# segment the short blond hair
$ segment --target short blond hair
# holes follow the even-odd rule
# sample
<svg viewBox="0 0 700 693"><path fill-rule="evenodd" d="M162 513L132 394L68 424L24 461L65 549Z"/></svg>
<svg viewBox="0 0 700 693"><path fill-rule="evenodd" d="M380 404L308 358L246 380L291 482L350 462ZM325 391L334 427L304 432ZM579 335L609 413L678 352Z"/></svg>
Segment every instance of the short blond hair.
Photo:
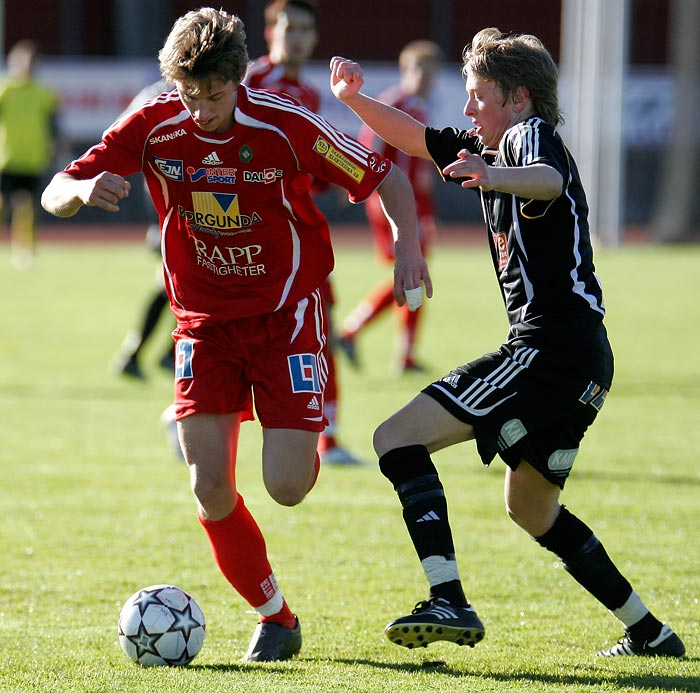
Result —
<svg viewBox="0 0 700 693"><path fill-rule="evenodd" d="M221 10L206 7L186 13L175 22L158 56L161 74L170 83L179 82L196 87L216 76L225 82L231 81L238 85L242 80L248 64L245 29L241 18Z"/></svg>
<svg viewBox="0 0 700 693"><path fill-rule="evenodd" d="M410 42L404 46L400 52L398 62L401 67L410 62L417 62L427 58L437 63L443 60L443 52L439 45L431 41L423 39L419 39Z"/></svg>
<svg viewBox="0 0 700 693"><path fill-rule="evenodd" d="M507 100L520 87L527 89L535 113L553 127L564 121L559 107L557 90L558 72L554 60L538 37L527 34L506 35L496 28L486 28L475 35L471 44L464 49L462 74L467 77L470 73L482 79L495 82Z"/></svg>

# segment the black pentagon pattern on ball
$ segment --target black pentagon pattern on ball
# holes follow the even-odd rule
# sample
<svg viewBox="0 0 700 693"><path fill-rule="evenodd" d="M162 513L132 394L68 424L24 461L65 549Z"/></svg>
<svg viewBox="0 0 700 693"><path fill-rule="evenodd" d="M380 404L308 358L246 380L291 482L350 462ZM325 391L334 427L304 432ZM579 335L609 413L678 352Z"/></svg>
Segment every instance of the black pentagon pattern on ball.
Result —
<svg viewBox="0 0 700 693"><path fill-rule="evenodd" d="M155 646L158 640L162 637L162 633L150 634L147 632L143 623L139 624L139 631L135 635L125 636L128 640L134 644L137 652L137 659L140 661L143 656L147 654L162 658L160 654L156 649Z"/></svg>
<svg viewBox="0 0 700 693"><path fill-rule="evenodd" d="M133 644L136 650L136 661L140 663L144 656L149 655L158 658L170 666L181 666L189 664L198 653L198 650L191 655L188 647L192 633L197 627L206 630L205 623L193 613L192 604L192 597L185 591L170 585L158 585L153 587L141 589L132 600L133 606L138 609L139 614L142 619L150 606L167 609L173 621L165 632L151 633L147 632L144 622L140 622L138 632L133 635L125 635L119 627L119 634L124 637ZM168 634L180 632L186 646L178 657L166 657L159 651L157 646L159 641ZM186 605L181 609L161 599L161 592L172 587L186 597Z"/></svg>
<svg viewBox="0 0 700 693"><path fill-rule="evenodd" d="M183 611L178 610L171 606L171 612L175 620L169 630L182 632L187 643L193 630L198 627L202 627L205 631L206 626L198 621L192 612L192 606L189 599L187 605Z"/></svg>
<svg viewBox="0 0 700 693"><path fill-rule="evenodd" d="M155 589L143 589L138 593L138 597L134 600L134 604L139 610L140 615L143 616L148 606L152 605L163 606L163 603L158 596L162 588L161 586Z"/></svg>

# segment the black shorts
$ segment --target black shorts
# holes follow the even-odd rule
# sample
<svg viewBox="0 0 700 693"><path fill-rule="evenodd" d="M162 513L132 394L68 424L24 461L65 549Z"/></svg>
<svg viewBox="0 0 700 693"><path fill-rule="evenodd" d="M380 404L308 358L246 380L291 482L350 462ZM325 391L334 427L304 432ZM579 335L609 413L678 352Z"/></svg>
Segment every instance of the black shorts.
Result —
<svg viewBox="0 0 700 693"><path fill-rule="evenodd" d="M604 380L606 387L598 384L585 375L586 369L577 369L556 355L529 347L504 345L500 350L457 368L423 390L457 418L473 427L478 451L484 465L488 466L497 453L514 470L523 458L550 481L563 488L586 429L592 424L604 402L612 377L612 354L609 361L609 376Z"/></svg>
<svg viewBox="0 0 700 693"><path fill-rule="evenodd" d="M17 174L2 172L0 175L0 192L4 195L10 195L17 191L22 190L26 191L35 196L39 190L39 185L41 180L40 176L32 175Z"/></svg>

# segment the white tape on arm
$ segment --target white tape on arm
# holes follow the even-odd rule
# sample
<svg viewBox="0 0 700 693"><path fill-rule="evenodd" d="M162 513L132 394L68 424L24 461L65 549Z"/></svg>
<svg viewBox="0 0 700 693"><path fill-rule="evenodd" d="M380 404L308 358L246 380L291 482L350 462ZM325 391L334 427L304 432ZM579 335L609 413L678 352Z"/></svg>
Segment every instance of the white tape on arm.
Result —
<svg viewBox="0 0 700 693"><path fill-rule="evenodd" d="M405 289L404 292L409 311L414 311L418 309L422 304L422 287L415 287L417 288Z"/></svg>

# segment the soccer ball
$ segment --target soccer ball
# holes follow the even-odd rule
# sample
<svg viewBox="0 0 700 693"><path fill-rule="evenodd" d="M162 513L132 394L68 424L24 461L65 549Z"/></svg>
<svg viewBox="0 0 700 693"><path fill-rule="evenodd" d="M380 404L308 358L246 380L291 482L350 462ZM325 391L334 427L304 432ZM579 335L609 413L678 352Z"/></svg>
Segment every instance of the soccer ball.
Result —
<svg viewBox="0 0 700 693"><path fill-rule="evenodd" d="M205 636L205 620L202 610L196 600L183 590L173 585L153 585L139 590L130 597L121 609L118 624L118 632L120 644L129 657L142 666L180 666L189 664L201 649Z"/></svg>

